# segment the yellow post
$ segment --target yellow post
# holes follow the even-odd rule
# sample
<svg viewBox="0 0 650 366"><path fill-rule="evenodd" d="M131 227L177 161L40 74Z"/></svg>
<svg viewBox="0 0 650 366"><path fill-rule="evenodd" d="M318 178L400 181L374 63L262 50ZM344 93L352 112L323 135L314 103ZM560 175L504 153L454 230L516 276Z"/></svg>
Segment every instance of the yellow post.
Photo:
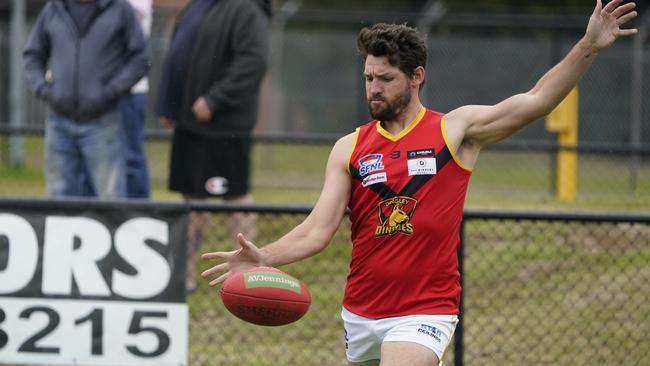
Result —
<svg viewBox="0 0 650 366"><path fill-rule="evenodd" d="M577 192L577 154L576 149L578 141L578 91L575 87L567 96L546 118L546 127L549 132L553 132L558 134L558 144L560 147L557 157L557 172L556 176L557 196L560 200L571 201L575 199Z"/></svg>

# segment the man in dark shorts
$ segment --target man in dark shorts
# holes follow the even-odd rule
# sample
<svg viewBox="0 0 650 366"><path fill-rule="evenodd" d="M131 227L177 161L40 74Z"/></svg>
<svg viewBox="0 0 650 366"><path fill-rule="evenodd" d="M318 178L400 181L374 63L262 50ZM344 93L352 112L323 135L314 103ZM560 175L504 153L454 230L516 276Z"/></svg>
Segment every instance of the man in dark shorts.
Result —
<svg viewBox="0 0 650 366"><path fill-rule="evenodd" d="M266 70L269 50L268 26L271 9L270 0L191 0L177 17L162 71L157 107L161 123L174 129L171 154L169 186L170 190L182 193L187 202L219 197L230 202L249 203L253 200L249 192L249 172L252 130L256 122L260 85ZM191 212L187 245L188 265L186 288L190 292L195 288L196 252L200 244L208 217L206 212ZM244 232L254 236L254 216L239 213L231 215L229 224L233 232Z"/></svg>

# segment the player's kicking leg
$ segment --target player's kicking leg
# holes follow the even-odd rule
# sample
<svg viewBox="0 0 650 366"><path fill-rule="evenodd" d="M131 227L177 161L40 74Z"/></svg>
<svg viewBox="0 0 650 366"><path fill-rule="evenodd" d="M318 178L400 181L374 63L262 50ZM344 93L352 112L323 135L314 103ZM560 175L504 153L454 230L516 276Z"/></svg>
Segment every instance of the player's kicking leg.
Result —
<svg viewBox="0 0 650 366"><path fill-rule="evenodd" d="M346 354L349 365L354 366L438 366L455 330L458 320L457 315L417 315L372 319L366 318L353 313L343 308L341 314L344 323Z"/></svg>
<svg viewBox="0 0 650 366"><path fill-rule="evenodd" d="M381 348L381 359L380 366L435 366L439 365L439 361L438 357L431 349L419 344L410 342L383 342Z"/></svg>

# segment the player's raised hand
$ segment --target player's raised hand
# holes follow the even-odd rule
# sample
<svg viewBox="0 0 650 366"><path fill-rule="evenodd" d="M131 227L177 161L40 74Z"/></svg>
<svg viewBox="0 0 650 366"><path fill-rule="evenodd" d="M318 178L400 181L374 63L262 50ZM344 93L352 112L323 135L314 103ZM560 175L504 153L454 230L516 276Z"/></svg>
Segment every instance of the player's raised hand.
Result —
<svg viewBox="0 0 650 366"><path fill-rule="evenodd" d="M595 9L590 18L586 33L586 37L594 46L598 50L605 48L612 44L618 37L636 34L638 30L634 28L630 29L623 29L621 26L632 19L637 16L637 12L633 10L636 5L633 1L622 4L624 0L613 0L603 7L601 0L597 0Z"/></svg>
<svg viewBox="0 0 650 366"><path fill-rule="evenodd" d="M262 259L262 252L251 242L246 239L242 233L237 234L237 241L241 248L233 251L223 252L212 252L203 254L202 259L210 260L213 259L221 259L226 262L214 266L202 272L201 275L203 278L207 278L215 274L222 273L220 276L210 281L208 285L214 286L222 282L231 274L251 267L264 266Z"/></svg>

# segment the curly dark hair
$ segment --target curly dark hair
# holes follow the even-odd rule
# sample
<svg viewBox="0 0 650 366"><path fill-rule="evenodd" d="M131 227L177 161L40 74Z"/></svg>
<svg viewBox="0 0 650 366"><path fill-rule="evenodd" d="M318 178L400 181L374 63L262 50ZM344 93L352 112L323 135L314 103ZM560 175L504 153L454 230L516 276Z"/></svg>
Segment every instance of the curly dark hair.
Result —
<svg viewBox="0 0 650 366"><path fill-rule="evenodd" d="M419 66L426 67L427 51L425 42L423 38L416 29L403 24L395 24L379 23L369 27L364 27L359 33L357 40L358 49L364 59L369 55L377 57L385 56L391 65L397 67L410 78L412 77L415 69Z"/></svg>

